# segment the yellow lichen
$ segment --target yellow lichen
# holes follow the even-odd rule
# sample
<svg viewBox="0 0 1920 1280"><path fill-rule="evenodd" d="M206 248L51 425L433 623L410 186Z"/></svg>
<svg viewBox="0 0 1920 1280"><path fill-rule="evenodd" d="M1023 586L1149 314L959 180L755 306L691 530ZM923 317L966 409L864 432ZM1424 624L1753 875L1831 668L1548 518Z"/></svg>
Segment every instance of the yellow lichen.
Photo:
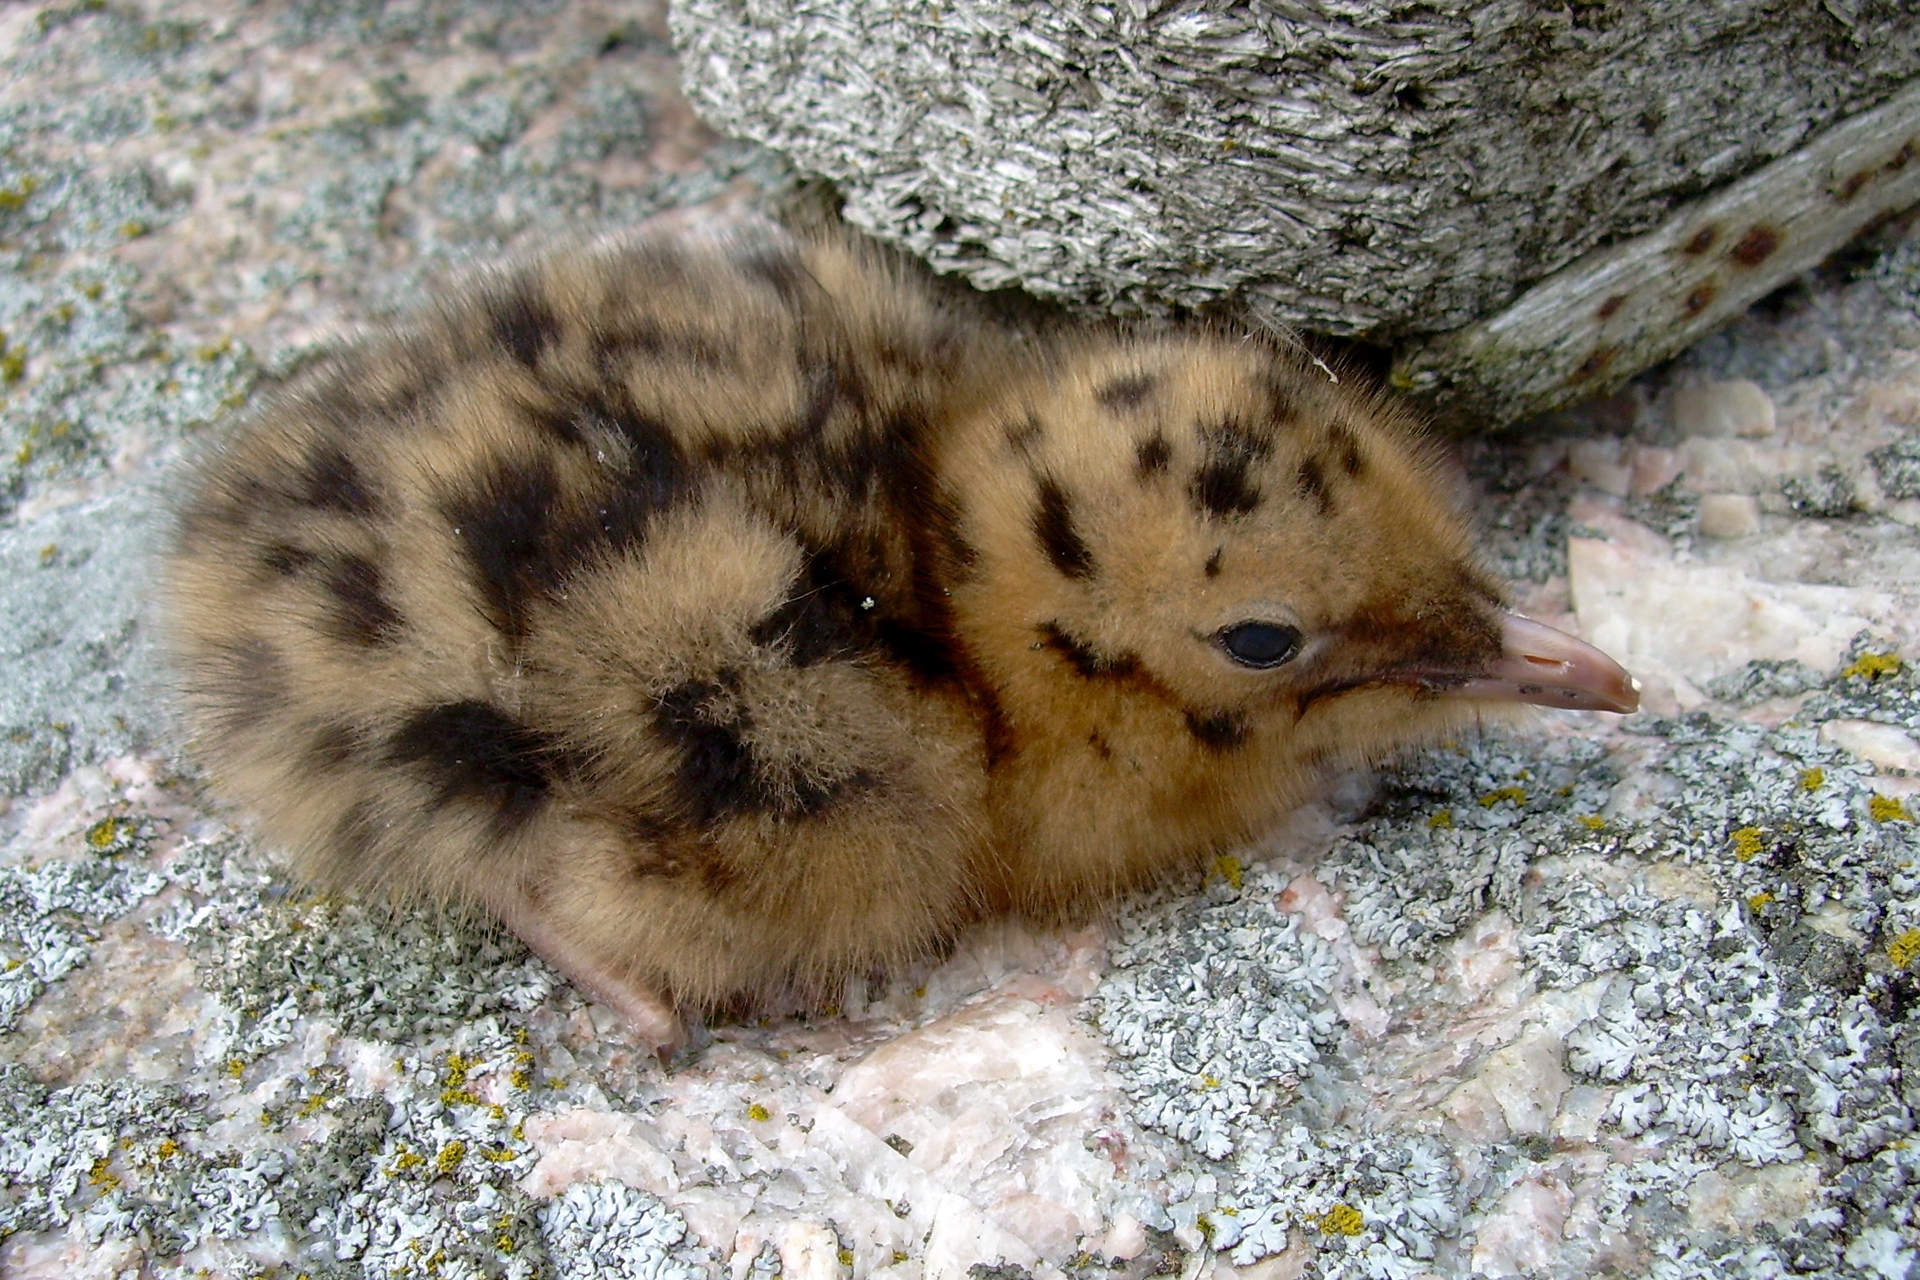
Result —
<svg viewBox="0 0 1920 1280"><path fill-rule="evenodd" d="M402 1146L397 1155L394 1163L388 1170L389 1176L396 1176L426 1164L426 1159L422 1155Z"/></svg>
<svg viewBox="0 0 1920 1280"><path fill-rule="evenodd" d="M1342 1202L1331 1206L1317 1221L1322 1232L1332 1235L1354 1236L1361 1233L1365 1225L1365 1218L1360 1210Z"/></svg>
<svg viewBox="0 0 1920 1280"><path fill-rule="evenodd" d="M460 1105L478 1106L482 1100L470 1090L449 1088L442 1091L441 1096L442 1104L449 1107Z"/></svg>
<svg viewBox="0 0 1920 1280"><path fill-rule="evenodd" d="M1211 1074L1206 1074L1201 1078L1200 1087L1203 1091L1211 1091L1220 1088L1222 1084L1221 1079Z"/></svg>
<svg viewBox="0 0 1920 1280"><path fill-rule="evenodd" d="M1508 801L1517 804L1524 803L1526 798L1524 790L1516 786L1497 789L1480 797L1478 802L1484 807L1491 807L1504 801Z"/></svg>
<svg viewBox="0 0 1920 1280"><path fill-rule="evenodd" d="M464 1140L455 1138L446 1142L434 1158L434 1166L437 1173L443 1176L452 1174L464 1160L467 1152L467 1145Z"/></svg>
<svg viewBox="0 0 1920 1280"><path fill-rule="evenodd" d="M84 838L89 847L97 851L107 849L115 843L120 834L120 821L116 818L110 817L98 821L87 829Z"/></svg>
<svg viewBox="0 0 1920 1280"><path fill-rule="evenodd" d="M1887 946L1887 953L1890 961L1896 969L1905 969L1916 957L1920 957L1920 929L1908 929L1891 940Z"/></svg>
<svg viewBox="0 0 1920 1280"><path fill-rule="evenodd" d="M89 1184L100 1189L103 1193L110 1192L121 1184L120 1178L109 1170L109 1157L102 1157L93 1161L88 1174Z"/></svg>
<svg viewBox="0 0 1920 1280"><path fill-rule="evenodd" d="M1898 821L1903 822L1914 822L1913 815L1902 800L1876 793L1869 799L1869 813L1874 822L1883 823Z"/></svg>
<svg viewBox="0 0 1920 1280"><path fill-rule="evenodd" d="M1215 856L1213 864L1214 869L1233 889L1240 889L1243 881L1243 867L1238 859L1229 854L1220 854Z"/></svg>
<svg viewBox="0 0 1920 1280"><path fill-rule="evenodd" d="M1902 668L1902 660L1893 652L1866 652L1840 672L1842 678L1861 678L1869 681L1898 674Z"/></svg>
<svg viewBox="0 0 1920 1280"><path fill-rule="evenodd" d="M1775 895L1764 891L1750 895L1747 899L1747 903L1751 912L1758 913L1775 899Z"/></svg>
<svg viewBox="0 0 1920 1280"><path fill-rule="evenodd" d="M1427 827L1434 830L1453 829L1455 823L1452 809L1443 809L1429 816Z"/></svg>
<svg viewBox="0 0 1920 1280"><path fill-rule="evenodd" d="M1744 863L1752 860L1763 851L1763 830L1756 826L1745 826L1729 833L1736 859Z"/></svg>
<svg viewBox="0 0 1920 1280"><path fill-rule="evenodd" d="M1604 818L1597 815L1582 815L1577 818L1578 822L1588 830L1597 831L1604 829L1606 822Z"/></svg>
<svg viewBox="0 0 1920 1280"><path fill-rule="evenodd" d="M1823 768L1811 767L1800 772L1799 785L1802 790L1810 793L1819 791L1826 783L1826 774Z"/></svg>
<svg viewBox="0 0 1920 1280"><path fill-rule="evenodd" d="M10 211L22 207L28 199L40 186L40 181L35 175L24 175L12 187L0 188L0 210Z"/></svg>
<svg viewBox="0 0 1920 1280"><path fill-rule="evenodd" d="M747 1115L750 1120L756 1122L762 1122L772 1119L772 1114L769 1109L760 1103L756 1102L747 1107Z"/></svg>
<svg viewBox="0 0 1920 1280"><path fill-rule="evenodd" d="M233 1058L226 1061L223 1068L226 1075L232 1079L239 1079L244 1075L247 1063L242 1059Z"/></svg>
<svg viewBox="0 0 1920 1280"><path fill-rule="evenodd" d="M855 1256L852 1250L843 1246L837 1252L837 1258L841 1266L851 1268L855 1260Z"/></svg>

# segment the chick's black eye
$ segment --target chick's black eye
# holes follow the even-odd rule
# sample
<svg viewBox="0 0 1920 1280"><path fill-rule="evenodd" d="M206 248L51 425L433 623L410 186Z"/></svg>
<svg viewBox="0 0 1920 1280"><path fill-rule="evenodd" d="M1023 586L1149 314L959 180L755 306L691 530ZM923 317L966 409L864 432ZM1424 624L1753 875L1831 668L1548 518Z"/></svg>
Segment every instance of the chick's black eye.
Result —
<svg viewBox="0 0 1920 1280"><path fill-rule="evenodd" d="M1223 628L1215 634L1215 640L1235 662L1248 667L1262 669L1279 666L1294 656L1300 648L1301 635L1297 628L1281 624L1256 621L1244 621Z"/></svg>

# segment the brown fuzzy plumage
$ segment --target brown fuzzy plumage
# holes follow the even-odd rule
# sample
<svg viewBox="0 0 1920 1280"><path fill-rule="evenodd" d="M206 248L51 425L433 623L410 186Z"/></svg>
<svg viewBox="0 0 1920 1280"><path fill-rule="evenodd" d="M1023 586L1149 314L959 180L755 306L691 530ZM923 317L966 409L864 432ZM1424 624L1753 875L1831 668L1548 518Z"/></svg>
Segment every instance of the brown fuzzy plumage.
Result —
<svg viewBox="0 0 1920 1280"><path fill-rule="evenodd" d="M201 466L169 556L168 603L192 729L215 778L318 885L419 895L488 909L599 989L650 989L695 1010L828 990L842 977L926 951L982 911L1074 912L1245 838L1301 799L1329 759L1358 760L1447 731L1487 698L1621 707L1623 672L1519 684L1499 588L1476 565L1467 532L1392 406L1329 381L1263 342L1203 334L1009 336L858 245L827 239L714 246L650 240L560 254L479 283L405 330L343 353L258 414Z"/></svg>

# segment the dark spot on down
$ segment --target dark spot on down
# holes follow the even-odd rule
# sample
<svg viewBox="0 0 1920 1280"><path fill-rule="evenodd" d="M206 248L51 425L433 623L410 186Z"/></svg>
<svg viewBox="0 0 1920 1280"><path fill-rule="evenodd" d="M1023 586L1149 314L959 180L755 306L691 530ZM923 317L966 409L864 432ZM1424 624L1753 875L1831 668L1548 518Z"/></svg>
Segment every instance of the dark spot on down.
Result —
<svg viewBox="0 0 1920 1280"><path fill-rule="evenodd" d="M539 295L533 281L522 280L510 283L486 302L486 311L494 340L522 365L533 369L543 353L559 337L559 324L553 311Z"/></svg>
<svg viewBox="0 0 1920 1280"><path fill-rule="evenodd" d="M1054 566L1063 575L1076 580L1092 577L1094 566L1092 555L1076 527L1070 499L1058 483L1049 477L1039 481L1038 499L1033 518L1033 528L1039 544Z"/></svg>
<svg viewBox="0 0 1920 1280"><path fill-rule="evenodd" d="M654 363L676 363L706 370L735 371L738 363L738 350L723 333L699 331L689 327L673 328L649 319L642 319L611 328L595 337L594 358L603 378L609 382L622 382L635 361Z"/></svg>
<svg viewBox="0 0 1920 1280"><path fill-rule="evenodd" d="M1247 727L1239 717L1231 713L1205 714L1189 711L1184 714L1188 731L1201 746L1213 751L1227 751L1239 747L1250 736Z"/></svg>
<svg viewBox="0 0 1920 1280"><path fill-rule="evenodd" d="M1131 653L1106 654L1067 632L1056 620L1039 624L1037 628L1046 647L1066 660L1078 675L1087 679L1111 678L1123 679L1136 673L1141 665L1138 656Z"/></svg>
<svg viewBox="0 0 1920 1280"><path fill-rule="evenodd" d="M384 574L377 564L361 556L342 556L329 566L323 579L323 587L332 600L333 608L327 621L327 629L335 638L361 647L372 648L388 645L397 640L404 626L404 618L385 596Z"/></svg>
<svg viewBox="0 0 1920 1280"><path fill-rule="evenodd" d="M600 406L593 410L598 419L612 425L629 447L627 457L616 473L611 487L586 514L566 529L556 553L556 583L582 556L609 549L618 550L640 542L655 516L689 496L693 486L691 469L682 447L665 425L631 410Z"/></svg>
<svg viewBox="0 0 1920 1280"><path fill-rule="evenodd" d="M1110 412L1126 412L1136 410L1153 395L1157 387L1158 379L1152 374L1138 373L1117 378L1097 390L1096 398L1100 405Z"/></svg>
<svg viewBox="0 0 1920 1280"><path fill-rule="evenodd" d="M1157 429L1148 437L1139 443L1136 452L1136 468L1138 476L1143 480L1165 473L1169 468L1171 460L1171 448L1163 433Z"/></svg>
<svg viewBox="0 0 1920 1280"><path fill-rule="evenodd" d="M338 722L328 722L319 726L308 740L307 753L312 762L323 770L337 768L350 762L359 751L359 737L351 726Z"/></svg>
<svg viewBox="0 0 1920 1280"><path fill-rule="evenodd" d="M1687 315L1695 316L1701 313L1713 300L1717 294L1717 289L1711 284L1703 284L1689 293L1685 299L1684 306Z"/></svg>
<svg viewBox="0 0 1920 1280"><path fill-rule="evenodd" d="M1717 230L1712 224L1701 228L1694 233L1683 246L1683 251L1690 255L1698 255L1706 252L1713 244L1717 236Z"/></svg>
<svg viewBox="0 0 1920 1280"><path fill-rule="evenodd" d="M1221 573L1224 547L1217 547L1204 563L1203 570L1206 577L1211 578L1216 577Z"/></svg>
<svg viewBox="0 0 1920 1280"><path fill-rule="evenodd" d="M1619 311L1626 301L1624 295L1615 294L1610 296L1603 301L1595 313L1597 318L1603 320L1610 318Z"/></svg>
<svg viewBox="0 0 1920 1280"><path fill-rule="evenodd" d="M482 700L463 700L419 708L388 739L385 754L390 763L416 766L432 788L437 806L464 800L490 809L499 829L504 832L519 827L537 811L550 790L551 771L559 755L550 739Z"/></svg>
<svg viewBox="0 0 1920 1280"><path fill-rule="evenodd" d="M496 461L463 491L443 503L442 514L453 527L474 569L489 620L510 636L524 635L528 611L537 596L554 590L586 562L641 541L656 514L688 495L691 475L682 450L667 429L651 419L597 399L576 405L574 420L616 432L628 446L627 454L592 500L563 512L552 463L544 458Z"/></svg>
<svg viewBox="0 0 1920 1280"><path fill-rule="evenodd" d="M1296 419L1299 412L1299 398L1292 382L1279 368L1269 372L1265 380L1268 416L1271 423L1276 427L1284 426Z"/></svg>
<svg viewBox="0 0 1920 1280"><path fill-rule="evenodd" d="M215 729L222 732L236 733L257 727L284 703L290 680L290 667L284 655L266 639L256 636L241 636L215 649L205 677L196 683L196 692L205 702Z"/></svg>
<svg viewBox="0 0 1920 1280"><path fill-rule="evenodd" d="M381 825L376 808L371 801L363 798L353 802L343 812L331 831L331 843L348 861L364 861L371 857L377 846Z"/></svg>
<svg viewBox="0 0 1920 1280"><path fill-rule="evenodd" d="M1271 454L1271 441L1234 419L1226 418L1217 423L1201 426L1198 433L1203 447L1203 461L1192 482L1192 499L1203 513L1216 518L1250 513L1259 506L1262 496L1252 472Z"/></svg>
<svg viewBox="0 0 1920 1280"><path fill-rule="evenodd" d="M273 542L264 549L261 556L261 564L276 577L291 577L314 564L319 558L315 553L286 542Z"/></svg>
<svg viewBox="0 0 1920 1280"><path fill-rule="evenodd" d="M477 583L490 622L509 636L524 635L528 610L536 593L552 585L557 576L549 544L556 488L551 462L543 458L512 462L500 460L474 480L468 488L444 503L442 509L475 571Z"/></svg>
<svg viewBox="0 0 1920 1280"><path fill-rule="evenodd" d="M377 513L379 504L363 481L356 465L338 445L328 444L320 447L309 457L305 471L302 501L307 505L358 516L368 516Z"/></svg>
<svg viewBox="0 0 1920 1280"><path fill-rule="evenodd" d="M1329 439L1333 448L1337 451L1342 469L1350 477L1359 477L1365 469L1365 462L1357 438L1347 426L1337 423L1329 428Z"/></svg>
<svg viewBox="0 0 1920 1280"><path fill-rule="evenodd" d="M1043 425L1037 415L1030 412L1021 419L1007 424L1004 429L1005 437L1009 445L1015 452L1023 455L1027 454L1043 435Z"/></svg>
<svg viewBox="0 0 1920 1280"><path fill-rule="evenodd" d="M854 651L859 643L851 618L859 603L849 598L851 590L837 581L818 555L809 564L808 573L794 585L793 594L755 623L748 634L755 643L769 646L779 644L787 645L787 660L796 667L807 667Z"/></svg>
<svg viewBox="0 0 1920 1280"><path fill-rule="evenodd" d="M759 763L745 737L753 728L751 718L737 709L718 705L726 691L722 682L694 680L672 688L660 697L653 717L658 730L682 755L675 779L675 800L681 819L699 829L746 813L768 813L791 818L817 817L848 795L871 789L875 780L865 771L827 782L796 769L782 770L778 776Z"/></svg>
<svg viewBox="0 0 1920 1280"><path fill-rule="evenodd" d="M1320 464L1317 459L1309 458L1301 461L1296 474L1296 488L1303 497L1309 497L1314 500L1321 515L1331 515L1335 505Z"/></svg>
<svg viewBox="0 0 1920 1280"><path fill-rule="evenodd" d="M790 304L798 300L813 278L805 266L793 253L774 248L752 251L740 259L740 265L744 273L767 284L783 301Z"/></svg>

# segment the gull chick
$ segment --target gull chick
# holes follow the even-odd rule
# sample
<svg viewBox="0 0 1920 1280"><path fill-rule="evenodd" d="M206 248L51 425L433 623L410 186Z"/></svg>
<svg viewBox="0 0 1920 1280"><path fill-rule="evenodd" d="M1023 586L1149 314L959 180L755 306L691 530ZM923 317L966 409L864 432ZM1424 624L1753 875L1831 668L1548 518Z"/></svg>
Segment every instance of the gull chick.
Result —
<svg viewBox="0 0 1920 1280"><path fill-rule="evenodd" d="M847 978L926 954L984 913L1072 917L1250 838L1309 795L1328 770L1445 736L1500 703L1630 712L1638 687L1618 665L1574 638L1511 613L1406 412L1256 337L1195 330L1011 332L869 246L825 236L712 243L649 237L562 252L476 281L401 328L342 351L263 407L196 465L167 556L165 600L189 728L212 778L313 886L484 910L662 1044L675 1039L678 1017L832 998Z"/></svg>

